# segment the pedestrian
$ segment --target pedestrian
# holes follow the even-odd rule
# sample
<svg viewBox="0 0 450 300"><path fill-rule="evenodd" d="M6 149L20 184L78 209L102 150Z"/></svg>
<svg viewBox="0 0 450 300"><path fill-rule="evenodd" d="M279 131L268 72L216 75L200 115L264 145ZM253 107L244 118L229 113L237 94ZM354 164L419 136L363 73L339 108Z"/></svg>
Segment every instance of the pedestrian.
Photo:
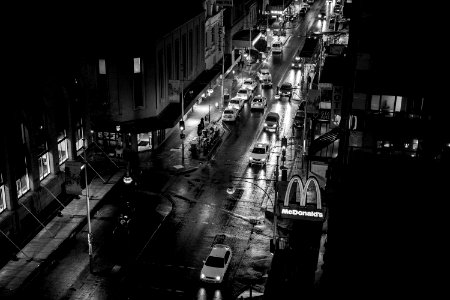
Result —
<svg viewBox="0 0 450 300"><path fill-rule="evenodd" d="M200 125L201 129L202 130L203 130L205 126L204 123L204 118L202 117L200 121L199 127Z"/></svg>
<svg viewBox="0 0 450 300"><path fill-rule="evenodd" d="M280 86L277 86L277 94L279 94L280 90Z"/></svg>

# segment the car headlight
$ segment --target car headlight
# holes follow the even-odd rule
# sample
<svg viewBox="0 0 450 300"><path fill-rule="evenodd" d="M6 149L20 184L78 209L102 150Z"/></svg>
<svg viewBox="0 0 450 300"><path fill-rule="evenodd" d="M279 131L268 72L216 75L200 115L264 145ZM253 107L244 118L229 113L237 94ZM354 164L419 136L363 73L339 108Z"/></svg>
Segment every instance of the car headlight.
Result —
<svg viewBox="0 0 450 300"><path fill-rule="evenodd" d="M296 64L292 63L291 66L294 66Z"/></svg>
<svg viewBox="0 0 450 300"><path fill-rule="evenodd" d="M254 159L251 157L249 157L250 162L252 160Z"/></svg>
<svg viewBox="0 0 450 300"><path fill-rule="evenodd" d="M215 279L218 281L220 281L221 277L220 276L216 276Z"/></svg>
<svg viewBox="0 0 450 300"><path fill-rule="evenodd" d="M264 127L267 127L268 126L266 122L264 125Z"/></svg>
<svg viewBox="0 0 450 300"><path fill-rule="evenodd" d="M205 276L202 272L200 277L201 279L205 278Z"/></svg>
<svg viewBox="0 0 450 300"><path fill-rule="evenodd" d="M264 158L260 159L263 161L266 161L266 159Z"/></svg>

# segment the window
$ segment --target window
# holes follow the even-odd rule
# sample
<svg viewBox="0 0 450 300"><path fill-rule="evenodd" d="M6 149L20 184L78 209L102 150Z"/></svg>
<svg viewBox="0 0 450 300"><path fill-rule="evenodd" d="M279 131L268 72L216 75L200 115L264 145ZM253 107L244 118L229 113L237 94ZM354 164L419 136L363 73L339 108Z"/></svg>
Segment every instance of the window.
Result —
<svg viewBox="0 0 450 300"><path fill-rule="evenodd" d="M6 202L4 188L4 186L2 174L0 169L0 213L6 209Z"/></svg>
<svg viewBox="0 0 450 300"><path fill-rule="evenodd" d="M66 134L65 129L59 136L57 141L58 143L58 149L59 165L60 165L65 162L68 158L68 148Z"/></svg>
<svg viewBox="0 0 450 300"><path fill-rule="evenodd" d="M166 49L166 62L167 78L172 79L172 56L171 45L168 45Z"/></svg>
<svg viewBox="0 0 450 300"><path fill-rule="evenodd" d="M159 91L159 98L162 99L164 98L165 91L164 89L165 85L164 84L165 80L164 75L164 63L163 50L161 50L163 49L159 50L157 55L158 59L158 69Z"/></svg>
<svg viewBox="0 0 450 300"><path fill-rule="evenodd" d="M99 74L104 75L106 75L106 63L105 59L99 59Z"/></svg>
<svg viewBox="0 0 450 300"><path fill-rule="evenodd" d="M104 103L104 105L109 103L109 97L107 80L106 71L106 60L104 59L99 59L99 71L98 69L99 75L97 81L100 100L103 105Z"/></svg>
<svg viewBox="0 0 450 300"><path fill-rule="evenodd" d="M139 58L134 58L133 61L133 96L135 108L143 107L144 104L143 99L143 89L142 80L143 82L142 74L142 70L141 59Z"/></svg>
<svg viewBox="0 0 450 300"><path fill-rule="evenodd" d="M183 77L182 79L186 78L187 74L187 38L186 34L183 34L182 39L182 77Z"/></svg>
<svg viewBox="0 0 450 300"><path fill-rule="evenodd" d="M42 180L47 176L50 174L49 154L48 152L48 151L39 156L38 158L39 170L39 176L40 180Z"/></svg>
<svg viewBox="0 0 450 300"><path fill-rule="evenodd" d="M28 171L26 167L27 165L26 158L24 158L25 174L16 180L17 196L19 198L25 194L29 189L29 182Z"/></svg>
<svg viewBox="0 0 450 300"><path fill-rule="evenodd" d="M84 143L83 144L84 133L83 126L83 122L81 118L77 123L76 126L76 149L77 151L81 149L82 148Z"/></svg>
<svg viewBox="0 0 450 300"><path fill-rule="evenodd" d="M189 70L191 74L193 70L194 61L194 57L193 42L193 31L191 30L189 30Z"/></svg>
<svg viewBox="0 0 450 300"><path fill-rule="evenodd" d="M180 68L179 70L180 64L180 48L179 41L180 40L176 39L175 44L175 67L177 68L176 71L176 79L180 79Z"/></svg>

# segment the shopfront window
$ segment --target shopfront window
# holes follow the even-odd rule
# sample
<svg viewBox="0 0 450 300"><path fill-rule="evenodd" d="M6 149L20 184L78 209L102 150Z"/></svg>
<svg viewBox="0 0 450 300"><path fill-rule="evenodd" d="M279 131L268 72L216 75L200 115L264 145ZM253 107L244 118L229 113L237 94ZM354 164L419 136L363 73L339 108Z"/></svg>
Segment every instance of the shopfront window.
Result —
<svg viewBox="0 0 450 300"><path fill-rule="evenodd" d="M65 162L68 158L68 149L66 133L65 131L59 135L58 140L58 147L59 165L60 165Z"/></svg>
<svg viewBox="0 0 450 300"><path fill-rule="evenodd" d="M115 147L119 146L121 147L123 146L123 142L122 133L118 132L98 132L97 135L97 140L98 144L102 146L103 149L107 152L113 152Z"/></svg>
<svg viewBox="0 0 450 300"><path fill-rule="evenodd" d="M142 133L138 134L137 138L138 140L138 152L149 150L152 150L152 133L150 132L146 133Z"/></svg>
<svg viewBox="0 0 450 300"><path fill-rule="evenodd" d="M6 205L5 192L3 180L1 172L0 174L0 213L4 211L6 209Z"/></svg>
<svg viewBox="0 0 450 300"><path fill-rule="evenodd" d="M83 128L83 120L81 119L77 122L76 127L76 149L77 151L81 149L83 146L84 131Z"/></svg>
<svg viewBox="0 0 450 300"><path fill-rule="evenodd" d="M30 188L29 187L29 182L28 171L26 167L25 168L24 173L20 178L16 180L17 196L19 198L25 194ZM24 158L24 166L26 166L27 165L26 158Z"/></svg>
<svg viewBox="0 0 450 300"><path fill-rule="evenodd" d="M39 171L39 176L40 180L42 180L47 176L50 174L50 170L49 155L48 151L38 157Z"/></svg>

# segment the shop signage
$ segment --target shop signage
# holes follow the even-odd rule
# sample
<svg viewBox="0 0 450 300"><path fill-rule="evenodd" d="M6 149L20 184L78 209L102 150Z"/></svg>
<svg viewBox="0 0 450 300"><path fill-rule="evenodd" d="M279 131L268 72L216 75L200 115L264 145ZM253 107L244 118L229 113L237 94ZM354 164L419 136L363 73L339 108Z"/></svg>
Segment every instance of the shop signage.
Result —
<svg viewBox="0 0 450 300"><path fill-rule="evenodd" d="M315 221L324 221L324 212L322 208L321 199L321 194L319 184L316 178L312 176L308 178L304 186L302 180L299 175L294 175L290 180L286 190L284 201L280 211L281 211L281 217L292 219L299 219ZM307 192L311 184L314 186L316 194L316 202L315 207L311 207L311 204L306 205L307 203ZM294 183L297 183L296 196L296 202L299 202L299 204L290 204L289 201L291 189Z"/></svg>
<svg viewBox="0 0 450 300"><path fill-rule="evenodd" d="M331 105L330 128L338 127L340 122L341 116L341 109L343 93L343 87L341 86L333 86L332 97Z"/></svg>
<svg viewBox="0 0 450 300"><path fill-rule="evenodd" d="M324 213L321 211L317 211L313 209L299 207L298 205L294 206L290 205L292 206L281 208L281 216L284 218L296 219L300 219L314 221L323 221L324 219Z"/></svg>

